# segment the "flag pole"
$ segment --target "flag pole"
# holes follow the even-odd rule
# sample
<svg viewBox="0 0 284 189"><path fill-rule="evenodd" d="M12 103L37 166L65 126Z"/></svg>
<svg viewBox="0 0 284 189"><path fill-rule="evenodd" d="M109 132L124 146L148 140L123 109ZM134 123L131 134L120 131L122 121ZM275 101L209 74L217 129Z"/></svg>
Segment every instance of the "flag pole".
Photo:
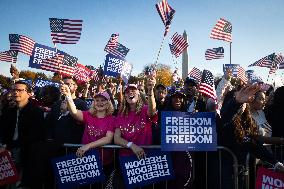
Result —
<svg viewBox="0 0 284 189"><path fill-rule="evenodd" d="M175 59L172 53L171 52L172 60L175 66L176 66L178 65L177 58L175 62Z"/></svg>
<svg viewBox="0 0 284 189"><path fill-rule="evenodd" d="M166 36L164 35L159 49L156 61L155 60L155 65L159 64L158 63L159 58L162 47Z"/></svg>
<svg viewBox="0 0 284 189"><path fill-rule="evenodd" d="M231 46L232 42L230 42L230 65L231 63Z"/></svg>

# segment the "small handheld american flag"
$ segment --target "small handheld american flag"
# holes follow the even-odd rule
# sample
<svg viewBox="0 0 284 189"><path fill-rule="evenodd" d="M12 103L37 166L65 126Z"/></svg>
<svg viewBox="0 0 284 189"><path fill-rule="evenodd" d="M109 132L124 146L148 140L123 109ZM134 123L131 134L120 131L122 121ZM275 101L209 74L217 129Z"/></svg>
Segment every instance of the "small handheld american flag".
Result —
<svg viewBox="0 0 284 189"><path fill-rule="evenodd" d="M254 63L248 66L248 67L255 66L264 67L271 68L272 64L273 63L276 56L275 53L273 53L269 55L263 58L262 58Z"/></svg>
<svg viewBox="0 0 284 189"><path fill-rule="evenodd" d="M172 20L175 13L175 10L169 6L168 2L166 0L162 0L162 1L157 4L156 3L156 8L165 26L165 30L164 35L165 37L169 31Z"/></svg>
<svg viewBox="0 0 284 189"><path fill-rule="evenodd" d="M199 84L201 82L202 76L202 71L195 67L189 72L188 76L193 78L197 80Z"/></svg>
<svg viewBox="0 0 284 189"><path fill-rule="evenodd" d="M17 62L17 58L18 52L16 51L6 51L4 52L0 52L0 61L9 62L15 63Z"/></svg>
<svg viewBox="0 0 284 189"><path fill-rule="evenodd" d="M222 18L220 18L212 30L210 36L210 38L214 39L221 40L229 42L232 42L232 24L224 19Z"/></svg>
<svg viewBox="0 0 284 189"><path fill-rule="evenodd" d="M246 84L248 82L248 78L247 78L245 69L240 66L238 68L237 78L238 78L243 82Z"/></svg>
<svg viewBox="0 0 284 189"><path fill-rule="evenodd" d="M206 60L219 59L225 58L224 57L224 48L222 47L218 47L220 48L207 49L205 53L205 56Z"/></svg>
<svg viewBox="0 0 284 189"><path fill-rule="evenodd" d="M176 56L177 59L183 51L185 51L188 46L188 45L187 41L182 37L184 36L177 34L179 33L175 33L172 37L171 40L172 38L172 44L169 44L171 53Z"/></svg>
<svg viewBox="0 0 284 189"><path fill-rule="evenodd" d="M118 42L118 38L119 34L112 34L111 37L108 42L106 46L105 47L104 51L105 51L116 56L118 56L124 58L125 58L130 49L129 49L123 45L119 43Z"/></svg>
<svg viewBox="0 0 284 189"><path fill-rule="evenodd" d="M50 24L51 34L52 40L54 44L58 43L63 44L76 44L79 40L81 35L82 27L83 20L72 20L66 19L50 18Z"/></svg>
<svg viewBox="0 0 284 189"><path fill-rule="evenodd" d="M283 58L282 54L278 54L276 58L275 57L275 62L278 66L278 69L284 69L284 56Z"/></svg>
<svg viewBox="0 0 284 189"><path fill-rule="evenodd" d="M79 63L77 63L75 71L74 76L76 80L81 82L84 83L88 82L90 80L91 70L83 65Z"/></svg>
<svg viewBox="0 0 284 189"><path fill-rule="evenodd" d="M28 37L22 35L16 34L9 34L10 47L10 51L18 51L30 56L31 56L34 48L35 42L36 41L34 41Z"/></svg>
<svg viewBox="0 0 284 189"><path fill-rule="evenodd" d="M41 65L41 69L45 70L59 73L63 75L71 76L74 75L78 59L75 57L71 56L67 54L57 54L57 55L51 58L45 59L42 60Z"/></svg>
<svg viewBox="0 0 284 189"><path fill-rule="evenodd" d="M203 70L202 77L199 87L199 92L206 96L207 96L213 99L217 99L215 88L214 82L214 78L212 73L208 70Z"/></svg>

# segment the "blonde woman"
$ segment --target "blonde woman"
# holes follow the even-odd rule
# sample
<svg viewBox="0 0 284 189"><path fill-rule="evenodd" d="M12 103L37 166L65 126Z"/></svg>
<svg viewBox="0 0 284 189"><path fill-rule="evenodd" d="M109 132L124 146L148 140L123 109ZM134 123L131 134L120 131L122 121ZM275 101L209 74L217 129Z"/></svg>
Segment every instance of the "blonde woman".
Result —
<svg viewBox="0 0 284 189"><path fill-rule="evenodd" d="M61 93L66 96L67 104L70 113L76 120L84 123L85 127L84 133L82 138L82 142L83 146L78 149L76 153L78 157L82 157L88 150L108 144L112 142L113 137L114 133L113 124L113 118L112 114L114 110L111 102L109 94L106 92L101 92L97 93L94 97L94 101L89 111L83 111L77 110L75 105L71 97L70 91L68 85L61 85ZM111 151L104 150L103 163L105 165L110 164L113 160Z"/></svg>

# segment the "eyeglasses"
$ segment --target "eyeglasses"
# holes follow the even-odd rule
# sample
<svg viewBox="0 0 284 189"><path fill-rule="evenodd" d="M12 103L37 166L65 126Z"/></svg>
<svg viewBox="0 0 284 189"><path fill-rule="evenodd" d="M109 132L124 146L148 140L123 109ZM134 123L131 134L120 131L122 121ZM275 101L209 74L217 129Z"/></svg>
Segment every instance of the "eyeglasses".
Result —
<svg viewBox="0 0 284 189"><path fill-rule="evenodd" d="M28 90L25 89L11 89L12 92L17 93L23 93L23 92Z"/></svg>
<svg viewBox="0 0 284 189"><path fill-rule="evenodd" d="M73 85L77 85L74 83L64 83L69 86Z"/></svg>

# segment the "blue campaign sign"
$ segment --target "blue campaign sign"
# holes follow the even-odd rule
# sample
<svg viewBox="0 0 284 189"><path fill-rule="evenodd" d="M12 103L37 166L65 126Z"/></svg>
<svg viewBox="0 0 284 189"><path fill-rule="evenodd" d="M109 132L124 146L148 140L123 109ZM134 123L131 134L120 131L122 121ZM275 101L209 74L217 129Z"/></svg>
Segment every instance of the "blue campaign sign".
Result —
<svg viewBox="0 0 284 189"><path fill-rule="evenodd" d="M40 79L36 79L34 83L34 86L36 90L45 86L50 85L54 86L59 88L60 84L58 82L54 82L49 80Z"/></svg>
<svg viewBox="0 0 284 189"><path fill-rule="evenodd" d="M104 75L116 77L120 75L122 71L124 65L126 61L126 60L122 58L111 54L107 54L105 60L104 71Z"/></svg>
<svg viewBox="0 0 284 189"><path fill-rule="evenodd" d="M223 71L225 76L227 69L231 69L232 73L234 77L237 77L238 69L240 66L239 64L224 64L223 67Z"/></svg>
<svg viewBox="0 0 284 189"><path fill-rule="evenodd" d="M58 50L56 51L56 48L54 48L43 45L36 43L34 46L34 48L31 56L30 57L29 63L29 67L39 69L41 68L41 63L43 59L51 58L55 56L56 54L56 52L61 54L66 54L65 52Z"/></svg>
<svg viewBox="0 0 284 189"><path fill-rule="evenodd" d="M31 87L32 87L33 81L32 83L32 79L24 79L26 80L21 80L26 83Z"/></svg>
<svg viewBox="0 0 284 189"><path fill-rule="evenodd" d="M81 158L76 157L76 155L74 154L62 157L56 158L52 160L53 169L55 174L57 183L60 189L67 189L72 188L79 185L92 184L96 182L99 182L104 181L105 177L103 172L102 167L101 161L98 154L96 150L92 150L88 152L87 152L85 156Z"/></svg>
<svg viewBox="0 0 284 189"><path fill-rule="evenodd" d="M146 185L154 183L165 180L172 179L174 178L174 173L170 153L166 152L162 152L159 150L154 150L147 152L145 159L138 160L136 156L130 156L120 157L120 165L126 188L132 188Z"/></svg>
<svg viewBox="0 0 284 189"><path fill-rule="evenodd" d="M127 85L128 81L128 80L131 75L132 69L133 68L132 64L128 63L130 62L125 62L123 66L122 73L121 71L121 76L123 80Z"/></svg>
<svg viewBox="0 0 284 189"><path fill-rule="evenodd" d="M211 112L203 112L193 113L173 111L162 111L161 114L161 147L162 151L217 151L217 143L216 124L215 113Z"/></svg>

